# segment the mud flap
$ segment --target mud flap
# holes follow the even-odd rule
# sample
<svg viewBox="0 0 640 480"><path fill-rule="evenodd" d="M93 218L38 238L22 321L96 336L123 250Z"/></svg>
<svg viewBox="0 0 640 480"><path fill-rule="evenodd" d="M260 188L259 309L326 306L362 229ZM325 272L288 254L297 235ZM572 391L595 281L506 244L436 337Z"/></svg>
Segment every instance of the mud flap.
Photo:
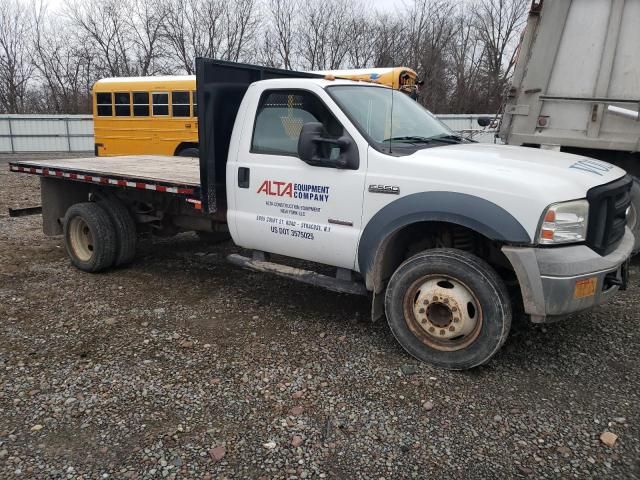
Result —
<svg viewBox="0 0 640 480"><path fill-rule="evenodd" d="M381 319L385 316L384 299L385 295L385 291L378 293L372 292L371 320L373 322Z"/></svg>

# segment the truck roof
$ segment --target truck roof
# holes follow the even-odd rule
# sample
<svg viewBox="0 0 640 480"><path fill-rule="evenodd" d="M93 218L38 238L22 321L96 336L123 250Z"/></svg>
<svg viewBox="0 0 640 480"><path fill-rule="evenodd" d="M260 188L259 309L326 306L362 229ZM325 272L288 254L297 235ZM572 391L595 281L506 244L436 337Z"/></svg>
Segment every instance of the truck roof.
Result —
<svg viewBox="0 0 640 480"><path fill-rule="evenodd" d="M323 78L277 78L273 79L270 79L258 81L262 84L279 84L284 83L289 84L293 81L304 84L314 84L319 86L322 88L335 85L366 86L385 88L392 88L388 86L376 84L368 81L363 81L344 79L337 79L330 80Z"/></svg>

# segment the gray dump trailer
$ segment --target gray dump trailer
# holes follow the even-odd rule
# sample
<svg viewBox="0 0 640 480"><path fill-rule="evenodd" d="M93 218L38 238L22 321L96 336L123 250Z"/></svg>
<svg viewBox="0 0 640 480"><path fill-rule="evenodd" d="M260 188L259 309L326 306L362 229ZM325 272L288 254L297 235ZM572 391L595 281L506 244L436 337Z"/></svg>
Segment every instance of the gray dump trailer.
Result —
<svg viewBox="0 0 640 480"><path fill-rule="evenodd" d="M534 0L518 53L517 64L505 107L499 135L506 144L554 149L600 159L624 168L635 177L628 223L636 236L636 252L640 246L640 153L640 27L640 0Z"/></svg>

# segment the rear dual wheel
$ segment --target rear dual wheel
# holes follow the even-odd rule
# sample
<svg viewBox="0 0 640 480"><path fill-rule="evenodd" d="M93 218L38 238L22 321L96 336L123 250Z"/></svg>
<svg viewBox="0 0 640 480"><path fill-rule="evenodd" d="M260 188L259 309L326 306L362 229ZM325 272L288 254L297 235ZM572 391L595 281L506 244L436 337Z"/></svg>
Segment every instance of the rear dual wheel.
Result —
<svg viewBox="0 0 640 480"><path fill-rule="evenodd" d="M63 230L66 251L73 265L79 269L88 272L97 272L113 266L119 266L131 261L135 253L136 232L134 220L124 206L117 201L109 200L102 200L98 203L88 202L73 205L67 210L63 224Z"/></svg>
<svg viewBox="0 0 640 480"><path fill-rule="evenodd" d="M485 363L497 352L507 338L511 323L511 306L506 287L493 268L480 258L467 252L453 249L435 249L422 252L406 260L391 277L385 299L385 309L391 330L403 348L419 360L449 369L468 369Z"/></svg>

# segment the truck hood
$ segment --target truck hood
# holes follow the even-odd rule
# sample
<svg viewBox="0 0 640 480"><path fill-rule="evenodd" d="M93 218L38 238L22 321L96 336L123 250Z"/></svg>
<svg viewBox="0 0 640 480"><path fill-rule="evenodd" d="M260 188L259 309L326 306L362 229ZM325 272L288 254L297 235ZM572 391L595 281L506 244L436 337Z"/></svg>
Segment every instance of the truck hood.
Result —
<svg viewBox="0 0 640 480"><path fill-rule="evenodd" d="M524 183L542 188L552 196L556 197L555 201L584 198L589 188L611 182L625 175L624 170L606 162L578 155L534 148L474 143L446 146L419 150L413 155L430 163L436 158L441 168L466 171L466 175L477 175L481 178L493 178L497 181L506 176L513 185Z"/></svg>
<svg viewBox="0 0 640 480"><path fill-rule="evenodd" d="M369 185L384 185L399 186L400 196L424 192L454 192L477 197L491 202L510 213L534 239L540 219L548 206L555 203L585 198L590 188L617 180L625 175L625 171L608 163L580 156L532 148L472 143L421 149L408 156L392 157L374 151L369 154L367 181ZM373 211L383 207L385 203L392 201L391 195L370 195L369 200Z"/></svg>

